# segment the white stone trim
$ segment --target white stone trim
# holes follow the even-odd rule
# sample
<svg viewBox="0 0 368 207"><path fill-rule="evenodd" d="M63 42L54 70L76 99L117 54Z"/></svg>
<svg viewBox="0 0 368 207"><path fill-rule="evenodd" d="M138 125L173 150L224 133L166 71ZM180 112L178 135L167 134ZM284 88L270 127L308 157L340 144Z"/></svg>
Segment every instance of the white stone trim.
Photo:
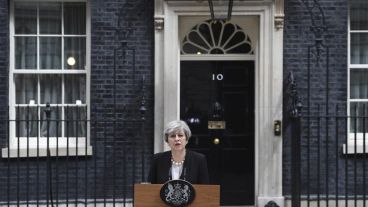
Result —
<svg viewBox="0 0 368 207"><path fill-rule="evenodd" d="M197 55L181 55L180 60L219 60L219 57L215 55L211 55L203 54L199 56ZM220 55L221 59L232 60L237 61L235 60L240 60L244 61L248 60L252 60L256 59L254 57L256 56L252 55Z"/></svg>
<svg viewBox="0 0 368 207"><path fill-rule="evenodd" d="M164 63L163 65L164 59L163 51L164 37L164 30L155 30L154 37L155 42L154 55L154 72L155 78L154 83L155 87L154 90L155 94L154 103L154 110L155 114L154 119L154 153L163 151L163 146L164 144L162 131L164 126L163 121L164 113L163 115L164 107L163 101L164 99L163 92L165 87L164 82L164 75L163 71ZM161 18L165 23L165 18L163 8L164 10L164 4L163 0L155 0L155 9L154 18Z"/></svg>
<svg viewBox="0 0 368 207"><path fill-rule="evenodd" d="M252 15L258 15L260 19L260 32L258 47L255 52L256 57L255 86L255 200L256 206L262 206L260 202L266 202L276 199L280 206L283 206L282 185L282 136L275 136L273 133L273 124L274 120L282 120L282 93L283 71L283 28L276 29L274 20L276 9L274 0L261 0L259 1L248 1L234 2L233 16ZM178 37L178 16L183 15L191 16L209 15L209 8L205 1L171 1L155 0L155 17L159 16L163 17L165 23L163 32L155 30L155 132L154 151L159 152L168 149L163 140L162 132L164 123L179 118L179 87L180 79L179 75L180 53L180 41Z"/></svg>
<svg viewBox="0 0 368 207"><path fill-rule="evenodd" d="M368 153L368 141L367 139L364 143L364 139L361 139L358 135L356 139L349 137L347 141L347 144L343 144L342 146L342 150L343 154L361 154ZM348 135L352 135L353 137L353 133ZM361 133L360 135L362 135Z"/></svg>
<svg viewBox="0 0 368 207"><path fill-rule="evenodd" d="M284 25L284 0L274 0L276 1L275 6L275 16L274 14L275 28L278 29L283 29Z"/></svg>
<svg viewBox="0 0 368 207"><path fill-rule="evenodd" d="M17 150L19 149L10 149L10 152L8 148L3 148L2 151L2 158L12 158L25 157L23 158L30 157L45 157L47 156L47 152L46 148L29 148L28 150L24 148ZM69 147L69 151L67 147L52 148L48 148L50 149L50 156L59 156L57 157L66 156L90 156L93 154L92 147L90 146L81 146L77 148L75 147Z"/></svg>

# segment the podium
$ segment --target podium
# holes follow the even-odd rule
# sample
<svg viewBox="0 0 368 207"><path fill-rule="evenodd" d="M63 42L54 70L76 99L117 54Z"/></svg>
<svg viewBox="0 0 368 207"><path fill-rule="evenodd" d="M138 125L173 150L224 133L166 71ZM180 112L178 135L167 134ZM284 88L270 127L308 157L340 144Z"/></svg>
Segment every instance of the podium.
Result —
<svg viewBox="0 0 368 207"><path fill-rule="evenodd" d="M134 184L134 207L167 207L167 205L161 200L160 195L160 190L163 185L161 184ZM194 199L192 203L188 207L220 207L220 185L193 185L196 194Z"/></svg>

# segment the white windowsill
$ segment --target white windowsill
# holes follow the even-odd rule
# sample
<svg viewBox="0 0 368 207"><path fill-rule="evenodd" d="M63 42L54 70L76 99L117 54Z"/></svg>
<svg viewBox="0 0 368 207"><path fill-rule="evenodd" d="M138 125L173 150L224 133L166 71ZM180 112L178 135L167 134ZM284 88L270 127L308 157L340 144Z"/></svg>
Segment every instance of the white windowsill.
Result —
<svg viewBox="0 0 368 207"><path fill-rule="evenodd" d="M6 148L2 148L2 158L14 158L21 157L19 158L34 157L45 157L47 156L47 152L46 148L30 148L29 147L28 152L26 148L16 149L10 149L10 151ZM58 150L55 148L50 148L50 156L54 157L59 156L90 156L93 154L92 151L92 146L78 146L78 148L70 146L68 151L66 147L59 147Z"/></svg>
<svg viewBox="0 0 368 207"><path fill-rule="evenodd" d="M342 151L343 149L343 154L361 154L368 153L368 143L365 144L365 148L364 150L364 145L361 143L357 143L355 147L355 144L354 144L349 141L348 147L346 149L346 144L343 144L342 149L343 147Z"/></svg>
<svg viewBox="0 0 368 207"><path fill-rule="evenodd" d="M348 134L347 145L343 143L342 150L343 154L363 154L368 153L368 133L350 133ZM365 148L364 150L364 146L365 144Z"/></svg>

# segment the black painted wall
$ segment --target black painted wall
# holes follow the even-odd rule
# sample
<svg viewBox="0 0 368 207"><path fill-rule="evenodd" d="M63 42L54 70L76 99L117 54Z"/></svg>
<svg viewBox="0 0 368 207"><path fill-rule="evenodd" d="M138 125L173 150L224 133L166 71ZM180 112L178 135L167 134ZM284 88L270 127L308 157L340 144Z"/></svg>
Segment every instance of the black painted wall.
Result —
<svg viewBox="0 0 368 207"><path fill-rule="evenodd" d="M8 67L9 53L8 55L9 47L9 43L8 14L9 16L8 9L8 0L0 0L0 29L1 27L0 34L0 103L2 107L0 109L0 133L1 147L5 147L6 130L7 126L6 121L4 121L7 117L8 95ZM2 160L0 163L0 168L2 172L0 174L0 183L6 183L7 179L5 175L4 177L5 172L3 171L5 166ZM3 194L4 190L1 190L1 194ZM4 199L2 197L0 200Z"/></svg>
<svg viewBox="0 0 368 207"><path fill-rule="evenodd" d="M92 0L90 2L91 22L91 119L99 122L98 127L92 127L94 155L89 157L52 159L54 198L64 199L87 198L113 198L114 192L116 198L130 197L133 179L140 183L147 173L153 142L153 100L154 96L153 45L153 13L154 1L148 0L131 1L103 0ZM311 55L310 75L308 75L308 47L315 45L315 38L310 29L311 23L310 15L301 0L285 0L284 51L284 78L290 70L294 73L303 105L303 115L307 114L309 106L311 114L317 114L317 105L320 104L321 113L334 113L335 105L342 104L339 113L346 114L347 87L347 15L348 9L346 0L319 0L325 15L327 30L324 35L323 44L329 48L329 54L321 54L320 64L316 63L315 56ZM1 159L0 161L0 201L6 201L9 195L11 200L46 200L46 159ZM352 158L342 155L341 148L345 138L341 135L336 141L333 131L334 121L322 124L324 128L318 137L317 131L311 131L308 137L308 120L303 118L302 145L306 146L309 138L313 152L318 151L317 143L329 143L330 148L326 149L324 144L320 149L323 156L328 154L329 158L321 163L319 171L322 178L326 177L326 171L330 172L331 177L326 181L321 179L320 188L311 188L310 193L325 192L335 193L336 180L334 176L336 167L340 177L344 178L346 174L345 167L347 162L348 191L352 192L353 175L356 174L358 181L362 181L362 163L359 159L357 165ZM8 64L9 56L8 1L0 0L0 104L5 107L0 108L0 147L7 147L6 123L8 96ZM283 162L283 194L288 197L291 193L291 142L290 123L284 125ZM306 185L317 186L318 181L315 174L310 182L306 180L306 159L318 160L316 152L308 156L304 147L302 152L302 187L302 193L306 194ZM145 122L139 121L141 116L139 107L144 90L146 105ZM337 182L339 194L345 194L345 180L340 178ZM125 121L116 122L115 133L113 121L103 126L101 121L110 120L115 117ZM338 142L338 163L336 166L333 145ZM311 172L317 172L317 165L312 164ZM316 126L317 120L310 120L311 125ZM343 130L345 124L342 120L339 124ZM358 191L362 189L362 183L358 182ZM327 138L322 135L327 132L331 135ZM139 160L143 159L144 167ZM326 170L326 162L330 163ZM284 110L284 117L288 116ZM10 182L8 190L8 177ZM327 67L327 56L329 62Z"/></svg>
<svg viewBox="0 0 368 207"><path fill-rule="evenodd" d="M9 39L8 26L8 1L4 0L0 1L0 29L1 27L0 34L0 105L4 106L0 108L0 120L6 119L8 100L8 62L9 56L8 52L9 50L8 43ZM0 128L0 137L4 137L5 135L4 134L5 126L1 121Z"/></svg>
<svg viewBox="0 0 368 207"><path fill-rule="evenodd" d="M327 119L307 118L307 115L346 115L347 87L348 80L347 67L347 55L348 2L344 0L322 0L318 1L324 13L326 30L322 37L323 44L319 60L317 60L316 50L314 46L317 40L311 29L312 21L305 4L300 0L285 0L284 54L284 78L286 78L289 72L293 72L297 83L297 87L303 106L302 112L301 161L301 191L303 196L309 192L311 195L324 194L332 194L345 195L345 186L348 186L348 194L353 194L353 181L355 176L358 181L362 179L361 169L362 165L361 160L357 160L358 165L354 166L354 158L342 154L343 144L346 140L346 120L333 118ZM284 122L283 165L283 191L287 198L291 194L291 139L295 139L291 134L291 122L287 121L288 114L283 110ZM357 185L357 193L361 192L363 186L361 182ZM318 14L318 8L314 8L311 14ZM316 15L316 21L322 19ZM354 169L357 169L358 173L354 175ZM349 182L345 181L346 176Z"/></svg>
<svg viewBox="0 0 368 207"><path fill-rule="evenodd" d="M132 183L144 181L153 149L153 84L154 80L153 57L153 13L154 1L146 0L133 1L123 0L91 0L90 4L91 22L91 74L90 90L91 132L91 142L94 152L92 156L52 158L51 162L52 174L47 172L47 158L0 159L0 202L6 202L9 197L12 202L19 200L23 202L28 200L34 203L38 200L44 202L47 197L47 176L51 176L54 199L64 200L87 199L115 199L132 198ZM0 108L0 148L7 147L6 123L8 96L8 62L9 56L8 1L0 1L0 104L5 107ZM142 116L140 109L143 97L146 110ZM113 122L115 118L119 121Z"/></svg>

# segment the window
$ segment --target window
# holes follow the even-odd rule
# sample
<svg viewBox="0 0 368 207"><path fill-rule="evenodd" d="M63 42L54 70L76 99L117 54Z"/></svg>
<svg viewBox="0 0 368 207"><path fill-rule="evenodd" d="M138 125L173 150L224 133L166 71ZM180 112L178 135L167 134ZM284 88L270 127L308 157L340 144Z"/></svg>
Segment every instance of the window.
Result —
<svg viewBox="0 0 368 207"><path fill-rule="evenodd" d="M9 81L9 107L11 120L9 124L10 128L9 149L3 149L2 156L45 156L47 145L54 155L60 155L91 154L88 145L88 112L87 107L89 100L88 84L89 80L89 58L88 44L89 38L88 33L87 3L70 1L66 2L54 1L12 1L11 5L10 26L10 58ZM48 103L51 110L49 123L47 122L45 110Z"/></svg>
<svg viewBox="0 0 368 207"><path fill-rule="evenodd" d="M243 30L240 26L224 21L214 21L208 20L198 24L192 28L190 32L185 36L181 46L181 55L190 54L254 54L251 41L249 37Z"/></svg>
<svg viewBox="0 0 368 207"><path fill-rule="evenodd" d="M364 137L366 137L366 144L368 147L368 120L363 121L363 112L365 112L365 117L368 113L368 12L367 14L368 4L366 0L350 0L350 5L349 38L349 55L348 59L349 85L349 97L348 99L349 109L348 113L351 117L349 127L350 129L348 146L352 148L351 153L355 153L354 144L352 143L356 143L360 146L362 146L364 142ZM357 152L363 152L362 147L357 149ZM350 148L348 152L350 153Z"/></svg>

